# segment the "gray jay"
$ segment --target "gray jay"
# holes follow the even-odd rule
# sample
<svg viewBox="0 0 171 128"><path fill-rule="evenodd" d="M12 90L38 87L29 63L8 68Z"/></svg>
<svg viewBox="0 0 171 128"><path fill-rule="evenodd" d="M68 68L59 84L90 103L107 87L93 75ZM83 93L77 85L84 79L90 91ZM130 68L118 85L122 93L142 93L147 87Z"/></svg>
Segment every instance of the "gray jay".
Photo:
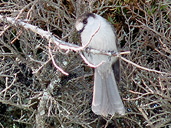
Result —
<svg viewBox="0 0 171 128"><path fill-rule="evenodd" d="M114 57L114 56L110 57L102 54L96 54L87 52L85 49L84 56L90 64L97 66L96 68L95 66L94 77L93 99L92 104L92 110L95 114L100 115L106 116L109 115L113 115L116 113L123 115L125 114L125 109L118 91L117 84L119 82L120 78L120 65L118 57ZM76 28L80 33L81 38L82 46L85 46L89 48L106 51L112 51L117 52L117 45L118 41L116 35L114 27L105 19L102 17L96 14L92 13L85 13L77 18L75 25Z"/></svg>

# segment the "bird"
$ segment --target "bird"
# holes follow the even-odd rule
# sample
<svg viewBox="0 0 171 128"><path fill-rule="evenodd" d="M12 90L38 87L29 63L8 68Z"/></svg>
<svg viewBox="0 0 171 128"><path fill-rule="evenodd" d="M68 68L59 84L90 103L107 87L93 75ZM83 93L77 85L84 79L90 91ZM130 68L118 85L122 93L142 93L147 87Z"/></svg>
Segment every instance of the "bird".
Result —
<svg viewBox="0 0 171 128"><path fill-rule="evenodd" d="M107 116L109 115L114 116L117 112L117 114L124 115L125 113L125 108L124 106L118 90L117 84L119 83L120 79L120 61L118 57L114 56L109 56L102 54L93 53L87 50L84 50L83 55L88 63L94 65L94 83L93 90L92 107L91 107L93 112L98 115ZM115 29L110 22L109 23L106 19L99 15L94 13L85 13L81 15L76 19L75 26L76 30L80 33L80 37L81 41L83 47L91 49L95 49L101 51L109 51L118 52L118 40Z"/></svg>

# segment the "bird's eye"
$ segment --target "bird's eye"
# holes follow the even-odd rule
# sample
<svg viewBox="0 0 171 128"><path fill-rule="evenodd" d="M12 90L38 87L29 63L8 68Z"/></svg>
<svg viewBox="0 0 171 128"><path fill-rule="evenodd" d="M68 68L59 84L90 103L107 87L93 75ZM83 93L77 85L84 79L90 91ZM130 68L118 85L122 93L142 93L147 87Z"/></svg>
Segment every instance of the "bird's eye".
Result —
<svg viewBox="0 0 171 128"><path fill-rule="evenodd" d="M87 24L87 19L84 19L83 22L83 24Z"/></svg>

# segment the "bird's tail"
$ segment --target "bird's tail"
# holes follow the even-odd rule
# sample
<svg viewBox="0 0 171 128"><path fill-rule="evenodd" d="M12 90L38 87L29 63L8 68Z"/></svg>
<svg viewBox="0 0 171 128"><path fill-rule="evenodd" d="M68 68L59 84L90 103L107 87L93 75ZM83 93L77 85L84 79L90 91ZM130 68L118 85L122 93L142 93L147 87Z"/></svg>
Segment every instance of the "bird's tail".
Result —
<svg viewBox="0 0 171 128"><path fill-rule="evenodd" d="M98 70L98 68L95 69L94 82L93 99L92 106L92 110L95 114L100 115L107 116L108 114L110 115L114 115L116 113L120 113L118 114L124 115L125 113L125 109L120 96L119 93L116 82L112 68L109 70L105 72L101 72L101 70Z"/></svg>

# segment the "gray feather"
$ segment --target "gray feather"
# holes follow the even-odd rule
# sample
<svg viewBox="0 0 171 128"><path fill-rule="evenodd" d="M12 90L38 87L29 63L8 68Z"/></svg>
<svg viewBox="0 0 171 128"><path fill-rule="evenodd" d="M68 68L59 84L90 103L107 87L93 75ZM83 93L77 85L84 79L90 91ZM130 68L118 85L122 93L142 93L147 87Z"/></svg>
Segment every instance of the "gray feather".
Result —
<svg viewBox="0 0 171 128"><path fill-rule="evenodd" d="M125 110L120 96L119 93L116 82L114 75L112 71L112 66L111 69L104 69L107 71L103 72L100 68L100 71L97 67L95 70L94 86L93 99L92 108L93 112L99 115L102 115L107 116L108 114L113 115L116 113L123 115L125 114Z"/></svg>

